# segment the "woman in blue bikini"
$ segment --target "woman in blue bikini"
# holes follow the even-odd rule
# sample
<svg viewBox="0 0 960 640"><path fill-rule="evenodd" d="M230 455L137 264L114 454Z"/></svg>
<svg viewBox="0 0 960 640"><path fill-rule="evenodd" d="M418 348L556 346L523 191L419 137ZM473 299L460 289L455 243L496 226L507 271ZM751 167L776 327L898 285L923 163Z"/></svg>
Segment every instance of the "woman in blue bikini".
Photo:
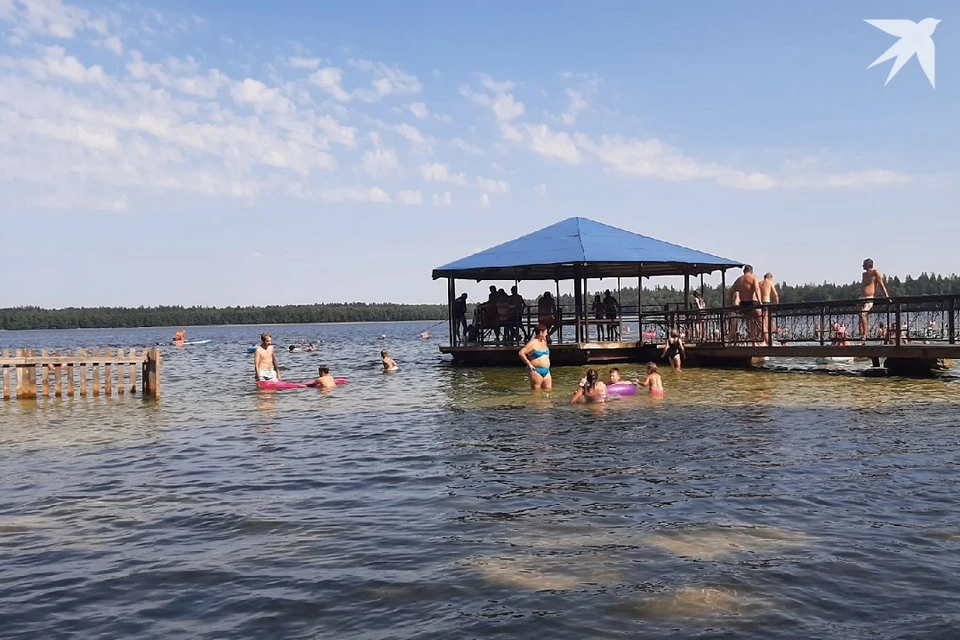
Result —
<svg viewBox="0 0 960 640"><path fill-rule="evenodd" d="M548 330L545 325L539 324L536 328L535 336L519 351L519 357L528 366L531 389L551 390L552 386L550 371L549 345L546 340Z"/></svg>

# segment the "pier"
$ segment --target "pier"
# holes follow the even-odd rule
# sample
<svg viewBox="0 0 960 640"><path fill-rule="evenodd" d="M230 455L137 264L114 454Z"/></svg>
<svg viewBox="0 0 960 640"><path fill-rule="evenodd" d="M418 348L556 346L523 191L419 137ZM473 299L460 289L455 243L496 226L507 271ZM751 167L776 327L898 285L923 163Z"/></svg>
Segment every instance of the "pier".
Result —
<svg viewBox="0 0 960 640"><path fill-rule="evenodd" d="M959 295L934 295L872 299L872 308L866 313L867 331L860 337L859 328L865 300L837 300L763 305L760 320L735 307L698 309L692 298L691 279L699 275L702 294L704 274L720 271L722 300L727 298L726 271L745 264L636 234L582 218L572 218L433 270L433 278L448 278L450 343L439 348L459 366L519 366L518 349L529 339L538 323L549 327L552 365L577 365L657 361L669 333L675 329L684 339L687 366L748 366L766 358L867 358L883 372L913 374L948 368L960 352L957 316L960 306ZM482 280L548 281L548 290L556 288L555 302L543 305L547 292L534 304L512 305L494 298L477 305L468 320L471 331L465 336L454 313L457 279ZM617 307L614 317L596 318L589 307L587 279L612 279L618 292L622 278L636 278L640 300L636 307ZM643 280L657 276L683 276L684 301L658 308L643 304ZM574 305L559 307L561 280L573 281ZM602 327L613 340L591 339Z"/></svg>
<svg viewBox="0 0 960 640"><path fill-rule="evenodd" d="M89 396L93 397L131 394L135 395L139 389L143 399L159 400L160 396L160 372L162 359L158 348L146 348L139 351L135 349L79 349L75 354L73 350L41 350L37 353L30 349L15 349L12 356L10 349L4 349L0 358L0 369L2 373L2 400L59 397ZM140 372L139 383L137 376L138 368Z"/></svg>

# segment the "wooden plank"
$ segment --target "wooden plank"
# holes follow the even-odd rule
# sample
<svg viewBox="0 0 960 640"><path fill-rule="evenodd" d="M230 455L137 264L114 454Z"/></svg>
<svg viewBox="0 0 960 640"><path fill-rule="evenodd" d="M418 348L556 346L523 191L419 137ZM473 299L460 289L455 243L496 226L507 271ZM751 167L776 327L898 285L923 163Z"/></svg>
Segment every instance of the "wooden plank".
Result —
<svg viewBox="0 0 960 640"><path fill-rule="evenodd" d="M10 387L10 368L4 365L3 370L3 400L10 400L11 396ZM1 355L5 358L9 357L9 349L4 349Z"/></svg>
<svg viewBox="0 0 960 640"><path fill-rule="evenodd" d="M36 366L29 365L25 371L25 379L26 393L25 397L29 399L37 399L36 370ZM28 349L24 352L28 358L33 356L34 354L32 350Z"/></svg>
<svg viewBox="0 0 960 640"><path fill-rule="evenodd" d="M160 374L161 358L159 348L150 348L146 353L146 357L142 366L143 368L143 397L159 400L160 396Z"/></svg>
<svg viewBox="0 0 960 640"><path fill-rule="evenodd" d="M0 357L0 366L16 366L33 364L37 366L46 364L51 366L58 365L64 366L68 364L81 364L81 358L77 357L71 358L67 356L56 357L51 355L46 357L39 356L25 357ZM125 356L121 358L110 355L104 355L99 358L100 365L108 363L115 365L122 364L126 365L130 363L129 357ZM87 357L86 364L92 364L93 360ZM136 359L133 364L140 364L142 360Z"/></svg>
<svg viewBox="0 0 960 640"><path fill-rule="evenodd" d="M98 360L99 350L97 349L91 349L91 356L93 357L92 378L92 393L93 397L99 397L100 393L100 378L99 373L100 369Z"/></svg>
<svg viewBox="0 0 960 640"><path fill-rule="evenodd" d="M106 362L104 366L104 395L108 397L112 395L113 384L112 377L112 364L109 360L109 349L103 350L103 352L106 356Z"/></svg>
<svg viewBox="0 0 960 640"><path fill-rule="evenodd" d="M24 393L24 385L25 367L18 366L16 369L16 396L18 399L23 397ZM18 357L23 357L24 353L24 349L16 349L15 354Z"/></svg>
<svg viewBox="0 0 960 640"><path fill-rule="evenodd" d="M73 363L66 365L67 381L67 393L68 397L74 397L75 393L74 378L75 370ZM67 356L71 358L73 357L73 350L71 349L67 351Z"/></svg>
<svg viewBox="0 0 960 640"><path fill-rule="evenodd" d="M87 393L87 365L85 360L86 356L86 350L81 348L78 354L81 359L81 362L79 372L79 388L80 396L86 397Z"/></svg>
<svg viewBox="0 0 960 640"><path fill-rule="evenodd" d="M54 395L59 398L63 396L62 381L62 376L63 370L62 365L57 364L53 366L54 376ZM54 354L58 359L61 355L61 350L57 349Z"/></svg>
<svg viewBox="0 0 960 640"><path fill-rule="evenodd" d="M42 389L42 395L44 398L48 398L50 394L50 389L49 378L51 370L49 364L44 364L41 366L42 376L42 381L41 385ZM41 357L45 358L49 355L46 349L41 349Z"/></svg>
<svg viewBox="0 0 960 640"><path fill-rule="evenodd" d="M130 393L135 394L137 389L136 368L135 361L136 363L136 349L130 348L129 355L130 365L129 363L128 368L130 383Z"/></svg>
<svg viewBox="0 0 960 640"><path fill-rule="evenodd" d="M124 395L126 390L126 369L128 368L121 364L117 365L117 391L118 395ZM118 349L118 358L122 360L124 355L122 349Z"/></svg>

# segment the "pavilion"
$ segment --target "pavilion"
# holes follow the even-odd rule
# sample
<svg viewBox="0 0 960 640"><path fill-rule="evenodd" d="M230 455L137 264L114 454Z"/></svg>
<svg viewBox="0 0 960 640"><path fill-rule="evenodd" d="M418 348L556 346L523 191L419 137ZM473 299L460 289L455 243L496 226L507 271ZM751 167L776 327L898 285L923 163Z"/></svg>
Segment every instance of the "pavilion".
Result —
<svg viewBox="0 0 960 640"><path fill-rule="evenodd" d="M515 361L515 345L486 345L482 329L475 344L460 345L454 324L453 305L457 297L456 280L474 280L555 281L559 300L559 281L572 281L574 286L574 310L560 319L556 360L573 363L628 360L636 350L636 342L589 343L587 327L592 323L586 303L587 280L591 278L638 278L642 296L642 278L656 276L684 276L684 308L690 308L690 277L721 271L723 290L726 290L725 270L744 266L743 262L724 258L627 231L582 217L572 217L523 236L434 269L432 279L448 278L448 316L450 332L450 345L440 349L444 353L450 353L458 363L495 364ZM574 340L563 342L563 325L574 326ZM525 334L536 324L536 318L526 309ZM617 321L622 326L622 313Z"/></svg>

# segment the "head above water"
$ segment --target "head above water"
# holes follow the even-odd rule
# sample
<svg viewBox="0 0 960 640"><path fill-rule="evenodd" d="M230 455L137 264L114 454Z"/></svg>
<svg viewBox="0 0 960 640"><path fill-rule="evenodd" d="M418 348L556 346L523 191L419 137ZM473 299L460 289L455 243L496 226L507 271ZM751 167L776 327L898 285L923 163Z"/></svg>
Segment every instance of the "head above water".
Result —
<svg viewBox="0 0 960 640"><path fill-rule="evenodd" d="M655 373L659 370L658 369L656 364L652 362L648 362L647 365L647 370L648 374L651 373Z"/></svg>
<svg viewBox="0 0 960 640"><path fill-rule="evenodd" d="M329 370L328 366L324 365L322 365L318 368L318 372L320 376L324 376L329 374Z"/></svg>
<svg viewBox="0 0 960 640"><path fill-rule="evenodd" d="M266 346L269 345L272 341L272 336L268 333L262 333L260 337L262 346Z"/></svg>
<svg viewBox="0 0 960 640"><path fill-rule="evenodd" d="M585 376L586 381L585 388L588 389L592 389L596 384L599 378L599 375L596 369L588 369Z"/></svg>
<svg viewBox="0 0 960 640"><path fill-rule="evenodd" d="M612 367L609 372L609 376L612 383L615 383L619 381L621 377L621 373L618 367Z"/></svg>
<svg viewBox="0 0 960 640"><path fill-rule="evenodd" d="M386 349L382 349L380 353L381 357L385 357L388 355L388 351Z"/></svg>

